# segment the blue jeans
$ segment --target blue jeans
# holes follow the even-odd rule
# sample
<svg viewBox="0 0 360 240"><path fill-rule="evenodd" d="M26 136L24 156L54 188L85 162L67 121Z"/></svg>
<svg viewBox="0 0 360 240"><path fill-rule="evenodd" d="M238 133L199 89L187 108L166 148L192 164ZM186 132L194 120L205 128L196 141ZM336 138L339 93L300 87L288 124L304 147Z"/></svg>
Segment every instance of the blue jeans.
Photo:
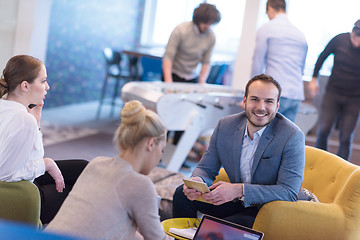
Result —
<svg viewBox="0 0 360 240"><path fill-rule="evenodd" d="M282 97L280 97L280 106L278 112L285 116L286 117L293 122L295 121L296 115L298 111L299 105L300 107L301 101L299 100L295 100Z"/></svg>
<svg viewBox="0 0 360 240"><path fill-rule="evenodd" d="M360 109L360 97L353 97L345 96L341 95L330 89L327 89L322 101L318 124L316 147L327 151L328 145L328 138L336 122L339 130L339 138L340 144L337 155L347 160L350 158L351 150L351 145L353 137L353 133L356 126Z"/></svg>

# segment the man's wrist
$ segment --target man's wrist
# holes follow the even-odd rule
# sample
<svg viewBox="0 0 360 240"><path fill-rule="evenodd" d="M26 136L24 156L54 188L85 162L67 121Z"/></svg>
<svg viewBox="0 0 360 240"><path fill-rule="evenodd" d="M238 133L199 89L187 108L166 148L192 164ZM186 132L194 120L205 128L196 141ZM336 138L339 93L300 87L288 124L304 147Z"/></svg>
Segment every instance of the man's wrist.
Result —
<svg viewBox="0 0 360 240"><path fill-rule="evenodd" d="M238 195L238 197L236 197L240 200L243 200L244 196L244 184L240 183L242 184L238 184L240 185L240 189Z"/></svg>
<svg viewBox="0 0 360 240"><path fill-rule="evenodd" d="M206 183L204 179L200 176L191 176L191 178L199 178L203 181L202 182Z"/></svg>

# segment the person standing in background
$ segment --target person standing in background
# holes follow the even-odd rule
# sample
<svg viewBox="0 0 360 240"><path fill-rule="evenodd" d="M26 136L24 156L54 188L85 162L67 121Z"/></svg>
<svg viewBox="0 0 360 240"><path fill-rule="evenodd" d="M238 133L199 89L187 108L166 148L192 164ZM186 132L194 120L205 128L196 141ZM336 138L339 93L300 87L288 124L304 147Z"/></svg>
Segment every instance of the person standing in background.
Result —
<svg viewBox="0 0 360 240"><path fill-rule="evenodd" d="M312 80L309 85L310 96L314 97L318 92L318 83L317 78L320 70L325 60L330 54L334 54L334 62L332 70L321 105L318 124L316 147L327 150L327 146L328 138L335 123L338 122L339 130L339 136L340 144L337 155L345 159L349 160L351 152L351 146L353 133L357 122L360 109L360 19L355 22L351 33L342 33L332 38L325 48L319 56L315 65Z"/></svg>
<svg viewBox="0 0 360 240"><path fill-rule="evenodd" d="M266 6L266 12L271 22L265 24L258 29L256 36L256 42L253 58L251 75L254 76L263 73L270 75L278 81L281 86L283 91L280 101L281 103L278 112L282 114L289 119L294 122L296 117L297 112L302 100L304 100L304 88L302 79L308 47L306 39L304 34L290 22L286 14L286 4L285 0L268 0Z"/></svg>
<svg viewBox="0 0 360 240"><path fill-rule="evenodd" d="M221 16L215 5L205 3L201 3L194 11L192 21L183 23L175 27L171 34L167 44L162 63L164 82L194 82L205 83L210 67L210 59L213 48L215 44L215 36L213 32L210 28L211 26L220 22ZM200 75L196 72L196 68L201 61L202 65Z"/></svg>
<svg viewBox="0 0 360 240"><path fill-rule="evenodd" d="M202 3L194 10L192 21L183 23L174 28L171 34L162 60L163 76L163 80L168 83L177 82L197 83L204 84L208 75L210 67L210 59L213 48L215 44L215 36L213 32L210 28L213 24L219 23L221 19L221 14L213 4ZM183 131L174 131L173 143L176 145L182 135ZM202 65L199 76L196 69L200 61Z"/></svg>

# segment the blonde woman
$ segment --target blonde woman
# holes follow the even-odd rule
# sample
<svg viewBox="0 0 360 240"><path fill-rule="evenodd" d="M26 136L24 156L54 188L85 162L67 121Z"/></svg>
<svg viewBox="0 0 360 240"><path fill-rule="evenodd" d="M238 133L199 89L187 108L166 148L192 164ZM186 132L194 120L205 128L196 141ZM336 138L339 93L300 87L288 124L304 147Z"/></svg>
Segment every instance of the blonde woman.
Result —
<svg viewBox="0 0 360 240"><path fill-rule="evenodd" d="M98 157L92 160L79 178L69 196L52 222L47 226L46 231L53 231L81 237L96 239L145 239L154 240L167 238L161 226L158 214L158 203L156 191L150 179L146 176L159 162L166 144L166 129L158 115L151 111L145 109L139 101L127 102L121 112L121 124L117 130L114 138L116 145L120 151L120 155L113 157Z"/></svg>

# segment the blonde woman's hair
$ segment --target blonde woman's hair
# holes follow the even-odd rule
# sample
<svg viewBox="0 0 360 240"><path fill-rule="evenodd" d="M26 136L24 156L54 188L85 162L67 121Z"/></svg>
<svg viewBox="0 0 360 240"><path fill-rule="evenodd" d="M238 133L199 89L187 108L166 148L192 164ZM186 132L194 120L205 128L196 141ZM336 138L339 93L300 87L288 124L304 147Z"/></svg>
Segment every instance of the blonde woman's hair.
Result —
<svg viewBox="0 0 360 240"><path fill-rule="evenodd" d="M165 139L166 128L159 116L151 110L146 110L142 103L138 101L134 100L126 103L121 111L120 115L121 119L121 124L118 128L114 137L114 141L116 146L121 150L134 149L143 139L148 138L154 137L158 139L158 141Z"/></svg>

